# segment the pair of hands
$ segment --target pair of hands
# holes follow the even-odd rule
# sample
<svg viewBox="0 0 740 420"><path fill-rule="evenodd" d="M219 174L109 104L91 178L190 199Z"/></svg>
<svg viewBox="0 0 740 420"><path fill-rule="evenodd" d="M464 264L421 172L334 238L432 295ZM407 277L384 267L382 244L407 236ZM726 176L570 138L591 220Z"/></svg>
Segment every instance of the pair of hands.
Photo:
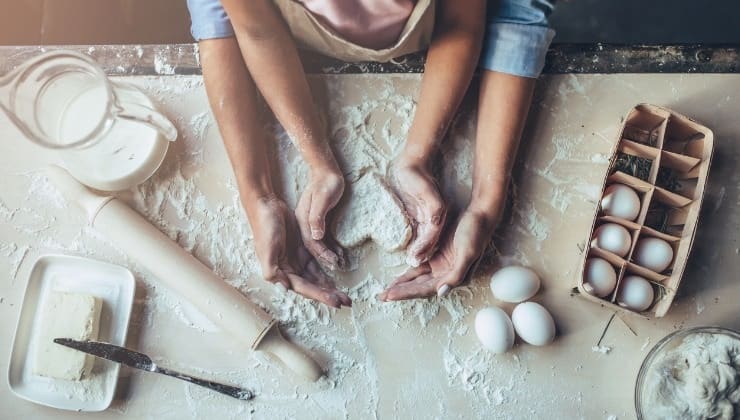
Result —
<svg viewBox="0 0 740 420"><path fill-rule="evenodd" d="M332 307L351 306L351 299L338 289L322 270L318 263L331 270L343 267L344 259L342 250L326 233L326 215L337 205L344 191L344 180L340 172L331 170L315 171L293 214L282 200L273 196L248 204L254 207L251 223L258 256L265 279ZM382 300L388 301L427 297L437 294L442 296L465 281L487 245L495 225L488 215L469 206L453 224L446 224L447 211L433 177L426 167L400 164L395 169L395 189L415 227L415 234L407 252L407 263L413 267L398 278L378 297Z"/></svg>

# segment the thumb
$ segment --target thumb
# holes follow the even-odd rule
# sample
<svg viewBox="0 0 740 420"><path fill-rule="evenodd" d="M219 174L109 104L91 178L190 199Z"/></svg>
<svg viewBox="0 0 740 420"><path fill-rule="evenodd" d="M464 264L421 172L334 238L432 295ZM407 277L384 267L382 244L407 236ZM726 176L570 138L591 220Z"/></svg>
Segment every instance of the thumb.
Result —
<svg viewBox="0 0 740 420"><path fill-rule="evenodd" d="M328 213L336 204L326 192L317 192L312 197L309 210L308 221L312 239L317 240L321 240L324 238L326 229L326 218Z"/></svg>
<svg viewBox="0 0 740 420"><path fill-rule="evenodd" d="M468 258L463 259L446 277L437 282L436 286L437 293L439 297L444 297L454 288L459 286L464 283L468 283L469 281L477 270L482 258L479 256L472 259Z"/></svg>

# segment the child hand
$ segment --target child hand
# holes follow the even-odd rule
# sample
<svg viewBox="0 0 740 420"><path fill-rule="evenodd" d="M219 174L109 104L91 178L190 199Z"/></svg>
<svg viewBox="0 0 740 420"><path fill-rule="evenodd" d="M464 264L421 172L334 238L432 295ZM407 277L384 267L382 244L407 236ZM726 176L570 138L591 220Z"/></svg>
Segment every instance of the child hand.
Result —
<svg viewBox="0 0 740 420"><path fill-rule="evenodd" d="M485 250L491 238L495 225L486 214L477 212L468 208L461 216L455 225L446 230L441 240L441 246L428 262L411 269L399 277L378 297L382 300L389 301L428 297L435 295L445 296L452 288L460 285L471 277L481 256Z"/></svg>
<svg viewBox="0 0 740 420"><path fill-rule="evenodd" d="M338 290L331 280L323 273L317 263L302 243L294 215L283 201L274 197L259 200L251 204L250 221L254 237L256 251L262 270L263 275L266 280L277 284L282 284L286 289L290 289L308 298L322 302L332 307L351 306L351 300L346 294Z"/></svg>
<svg viewBox="0 0 740 420"><path fill-rule="evenodd" d="M337 204L341 198L344 190L344 178L338 170L321 170L313 169L310 176L310 181L303 193L295 210L295 214L305 246L310 253L317 261L329 269L334 270L343 266L344 262L342 249L326 234L326 221L327 215Z"/></svg>
<svg viewBox="0 0 740 420"><path fill-rule="evenodd" d="M420 165L406 164L402 163L394 168L395 180L395 190L405 209L414 224L414 238L408 248L406 262L413 267L418 267L429 259L434 252L446 218L446 208L438 190L435 180L428 169Z"/></svg>

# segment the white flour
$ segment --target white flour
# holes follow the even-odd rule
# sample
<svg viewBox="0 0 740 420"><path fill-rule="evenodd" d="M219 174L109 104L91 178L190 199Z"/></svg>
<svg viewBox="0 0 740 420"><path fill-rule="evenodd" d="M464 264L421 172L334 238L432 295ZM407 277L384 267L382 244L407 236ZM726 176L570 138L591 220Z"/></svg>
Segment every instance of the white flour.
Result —
<svg viewBox="0 0 740 420"><path fill-rule="evenodd" d="M251 234L222 145L213 134L215 125L209 112L201 108L170 116L182 134L153 178L121 197L178 243L279 320L286 336L313 353L328 372L318 384L293 383L292 375L260 353L245 353L245 366L201 370L166 359L162 364L253 389L259 397L246 405L198 387L182 384L183 394L165 395L169 400L183 399L193 417L234 418L303 418L308 413L320 413L323 418L374 418L436 407L440 417L457 417L459 407L446 404L444 396L451 390L466 393L466 409L476 417L489 417L493 406L516 406L527 386L529 355L525 352L496 356L481 350L469 351L475 338L468 330L475 299L490 295L487 285L480 281L454 290L447 298L384 303L375 298L395 276L405 270L403 252L386 252L370 242L349 252L351 272L333 274L337 282L353 298L353 308L338 311L280 290L261 280ZM16 208L0 203L0 218L8 218L40 245L31 251L54 249L108 260L131 267L144 290L138 294L131 328L146 337L140 341L143 350L160 336L157 320L171 318L204 337L217 333L215 327L187 304L163 288L140 267L82 224L82 215L70 216L70 223L58 223L54 217L32 210L51 204L59 215L67 211L43 179L30 175L31 191L24 206ZM371 78L378 86L371 99L349 100L353 90L340 78L311 81L327 96L327 132L343 171L350 183L371 172L387 178L391 159L398 154L410 125L415 106L413 92L398 92L390 78L355 76L358 83ZM450 130L450 139L444 145L439 179L444 197L454 208L464 205L470 193L475 115L469 102ZM267 130L272 136L277 180L287 204L294 207L307 179L307 168L284 131L275 123L267 122ZM511 230L533 237L538 245L549 238L552 230L542 212L547 203L522 198L515 194L514 210L507 223ZM204 95L200 77L142 78L141 86L157 103L177 103L183 96ZM429 371L419 378L411 376L386 387L397 386L397 402L382 401L381 379L392 369L404 369L404 359L415 359L414 351L429 361ZM541 413L554 404L581 405L579 394L562 392L541 397L539 405L524 409L530 413ZM500 262L528 263L527 256L516 243L502 243L495 251ZM533 169L523 176L540 176L562 188L573 182L553 172L557 162L551 162L544 173ZM379 362L376 355L386 348L397 348L399 361L392 368ZM19 245L0 243L0 252L21 260L29 250ZM575 198L560 191L556 208L563 212L585 193L577 192ZM572 145L556 138L557 160L572 159ZM444 337L439 343L421 349L415 344L437 335ZM590 194L595 187L581 181L574 186ZM163 60L158 66L159 73L172 72ZM126 403L116 409L127 412Z"/></svg>
<svg viewBox="0 0 740 420"><path fill-rule="evenodd" d="M345 198L338 206L335 218L334 236L339 244L345 247L354 248L369 239L378 244L386 251L394 251L402 249L408 242L412 234L411 226L401 203L386 184L384 180L374 173L369 173L352 183L345 193Z"/></svg>
<svg viewBox="0 0 740 420"><path fill-rule="evenodd" d="M686 337L680 345L667 351L656 359L645 377L645 387L643 391L643 406L645 415L650 419L705 418L728 420L736 419L740 414L740 340L723 334L697 333Z"/></svg>
<svg viewBox="0 0 740 420"><path fill-rule="evenodd" d="M114 363L110 362L103 362L96 360L91 374L79 381L56 380L48 378L39 378L38 380L46 384L49 390L60 393L66 398L72 400L72 399L83 402L94 401L100 401L106 398L106 394L116 379L115 374Z"/></svg>

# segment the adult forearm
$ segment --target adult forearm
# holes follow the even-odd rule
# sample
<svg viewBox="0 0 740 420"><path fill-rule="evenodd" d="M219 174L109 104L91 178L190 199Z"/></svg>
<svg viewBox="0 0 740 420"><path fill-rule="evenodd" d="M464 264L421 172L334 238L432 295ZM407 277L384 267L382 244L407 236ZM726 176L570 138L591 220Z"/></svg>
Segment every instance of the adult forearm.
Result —
<svg viewBox="0 0 740 420"><path fill-rule="evenodd" d="M484 71L481 78L473 180L473 188L470 206L473 210L483 213L495 221L499 218L504 205L512 167L531 102L536 79L520 77L491 71Z"/></svg>
<svg viewBox="0 0 740 420"><path fill-rule="evenodd" d="M447 0L442 5L435 34L427 55L424 74L415 117L409 132L407 142L402 157L406 162L428 162L437 149L449 126L468 88L480 54L484 27L485 3L478 1L471 1L466 5L457 5Z"/></svg>
<svg viewBox="0 0 740 420"><path fill-rule="evenodd" d="M242 200L249 214L250 208L248 204L274 196L267 146L262 124L259 116L258 93L243 61L237 41L233 38L200 41L200 53L205 85L211 108L216 120L235 174Z"/></svg>
<svg viewBox="0 0 740 420"><path fill-rule="evenodd" d="M223 0L223 4L232 22L244 61L257 87L277 118L294 141L297 147L312 169L337 169L336 163L319 120L318 115L299 56L290 32L272 2L268 0L252 0L245 2L238 0Z"/></svg>

